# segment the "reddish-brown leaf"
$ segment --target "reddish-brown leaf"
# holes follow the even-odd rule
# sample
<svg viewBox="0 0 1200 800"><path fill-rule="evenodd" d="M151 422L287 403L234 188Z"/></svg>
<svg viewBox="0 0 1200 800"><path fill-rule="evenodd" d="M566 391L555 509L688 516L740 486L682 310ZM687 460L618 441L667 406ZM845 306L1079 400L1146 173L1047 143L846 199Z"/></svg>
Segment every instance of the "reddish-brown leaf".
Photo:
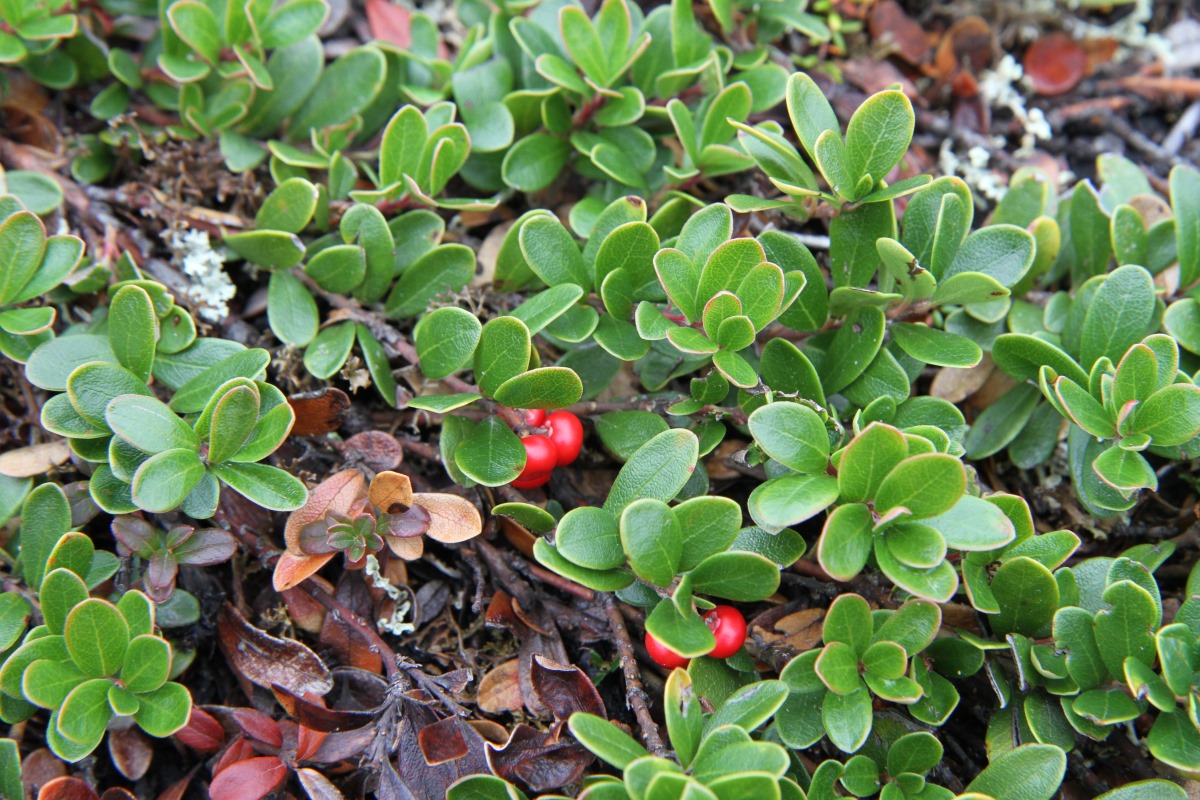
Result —
<svg viewBox="0 0 1200 800"><path fill-rule="evenodd" d="M288 397L288 401L295 414L295 421L290 435L301 436L321 436L337 430L343 423L351 405L350 397L339 389L330 387L321 391Z"/></svg>
<svg viewBox="0 0 1200 800"><path fill-rule="evenodd" d="M378 673L382 670L382 658L369 641L343 620L331 614L326 616L319 638L321 644L333 650L339 662L356 668ZM345 573L339 581L335 596L339 603L357 615L369 620L373 617L371 596L366 584L357 573Z"/></svg>
<svg viewBox="0 0 1200 800"><path fill-rule="evenodd" d="M38 748L24 758L21 765L21 776L27 795L35 796L44 785L66 774L66 765L60 760L47 748Z"/></svg>
<svg viewBox="0 0 1200 800"><path fill-rule="evenodd" d="M467 754L469 747L461 729L467 726L458 716L445 718L424 727L418 732L417 739L426 762L431 765L441 764L461 758Z"/></svg>
<svg viewBox="0 0 1200 800"><path fill-rule="evenodd" d="M934 63L934 72L941 77L948 77L961 67L975 74L982 72L992 61L992 31L986 20L977 16L970 16L956 21L943 36L936 53Z"/></svg>
<svg viewBox="0 0 1200 800"><path fill-rule="evenodd" d="M182 800L192 780L195 769L188 775L170 786L157 796L157 800Z"/></svg>
<svg viewBox="0 0 1200 800"><path fill-rule="evenodd" d="M573 741L559 741L550 733L537 730L523 722L516 726L509 740L503 747L487 746L488 762L495 774L509 781L524 783L536 792L559 788L579 780L584 770L595 758L590 751Z"/></svg>
<svg viewBox="0 0 1200 800"><path fill-rule="evenodd" d="M1026 51L1023 64L1025 72L1037 93L1046 96L1065 94L1075 87L1085 76L1088 58L1084 48L1066 33L1060 31L1051 33L1034 42Z"/></svg>
<svg viewBox="0 0 1200 800"><path fill-rule="evenodd" d="M312 556L295 554L286 551L280 555L275 567L272 580L274 588L280 592L296 587L321 569L336 553Z"/></svg>
<svg viewBox="0 0 1200 800"><path fill-rule="evenodd" d="M298 726L296 750L296 760L301 761L307 761L318 751L325 740L329 736L327 732L314 730L304 726Z"/></svg>
<svg viewBox="0 0 1200 800"><path fill-rule="evenodd" d="M385 471L378 474L371 480L368 492L371 504L382 511L389 514L402 514L413 505L413 494L411 481L408 475L391 471Z"/></svg>
<svg viewBox="0 0 1200 800"><path fill-rule="evenodd" d="M894 52L909 63L914 65L922 63L929 57L931 46L923 27L905 12L896 0L883 0L872 5L868 20L868 30L875 42Z"/></svg>
<svg viewBox="0 0 1200 800"><path fill-rule="evenodd" d="M349 464L360 463L376 472L382 472L395 469L403 461L403 450L396 438L382 431L364 431L351 437L338 446Z"/></svg>
<svg viewBox="0 0 1200 800"><path fill-rule="evenodd" d="M411 48L411 16L408 10L387 0L366 0L366 12L370 33L377 39L389 42L403 48Z"/></svg>
<svg viewBox="0 0 1200 800"><path fill-rule="evenodd" d="M422 506L430 514L431 520L427 535L440 542L449 544L461 542L473 538L482 532L482 520L478 509L469 501L462 497L444 493L414 493L413 502Z"/></svg>
<svg viewBox="0 0 1200 800"><path fill-rule="evenodd" d="M331 512L348 516L361 498L365 495L366 482L362 474L356 470L344 470L331 476L310 490L308 499L304 505L289 515L285 525L285 541L290 552L301 553L300 540L300 533L304 526L323 518Z"/></svg>
<svg viewBox="0 0 1200 800"><path fill-rule="evenodd" d="M85 782L77 777L63 776L54 779L44 785L38 793L38 800L99 800L97 793Z"/></svg>
<svg viewBox="0 0 1200 800"><path fill-rule="evenodd" d="M113 787L105 790L99 800L138 800L135 794L122 787Z"/></svg>
<svg viewBox="0 0 1200 800"><path fill-rule="evenodd" d="M236 672L250 682L268 689L277 684L297 694L311 693L325 695L332 686L329 670L317 655L305 645L295 640L277 638L250 624L233 605L225 603L218 619L218 640L225 657Z"/></svg>
<svg viewBox="0 0 1200 800"><path fill-rule="evenodd" d="M268 715L256 709L247 707L240 707L233 710L232 717L246 736L277 748L282 746L282 736L278 722Z"/></svg>
<svg viewBox="0 0 1200 800"><path fill-rule="evenodd" d="M518 674L520 660L512 659L502 663L485 674L480 681L476 699L477 707L486 713L495 714L516 711L523 707L523 702Z"/></svg>
<svg viewBox="0 0 1200 800"><path fill-rule="evenodd" d="M543 704L552 711L556 720L565 722L574 712L583 712L607 718L606 709L595 686L583 671L576 666L559 664L539 655L533 657L531 665L531 678L533 689Z"/></svg>
<svg viewBox="0 0 1200 800"><path fill-rule="evenodd" d="M145 734L135 725L122 730L110 730L107 740L109 752L114 764L123 776L132 781L137 781L145 775L152 762L153 750Z"/></svg>
<svg viewBox="0 0 1200 800"><path fill-rule="evenodd" d="M335 687L330 696L336 696L340 707L336 709L327 708L319 697L311 699L296 695L279 686L273 688L277 699L301 725L314 731L333 732L353 730L367 725L376 718L385 698L388 686L387 682L378 674L342 666L332 671Z"/></svg>
<svg viewBox="0 0 1200 800"><path fill-rule="evenodd" d="M210 800L259 800L280 786L287 778L288 770L285 764L276 756L262 756L241 761L228 767L215 776L209 787Z"/></svg>
<svg viewBox="0 0 1200 800"><path fill-rule="evenodd" d="M287 607L288 613L295 625L305 632L315 634L319 632L327 612L323 605L303 588L291 588L280 593ZM311 579L329 594L333 594L333 587L321 577L317 576Z"/></svg>
<svg viewBox="0 0 1200 800"><path fill-rule="evenodd" d="M244 737L239 735L231 742L229 746L220 756L212 768L212 772L214 776L237 763L255 757L256 753L249 741Z"/></svg>
<svg viewBox="0 0 1200 800"><path fill-rule="evenodd" d="M226 738L225 731L217 719L203 709L193 706L188 724L174 735L185 745L201 752L208 753L215 752L220 749Z"/></svg>

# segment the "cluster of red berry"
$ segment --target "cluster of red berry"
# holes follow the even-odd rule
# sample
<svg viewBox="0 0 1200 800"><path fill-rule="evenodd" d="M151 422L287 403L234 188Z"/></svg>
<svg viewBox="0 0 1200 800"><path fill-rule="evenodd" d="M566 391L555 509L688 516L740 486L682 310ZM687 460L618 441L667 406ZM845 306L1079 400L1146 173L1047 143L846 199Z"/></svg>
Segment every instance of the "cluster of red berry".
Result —
<svg viewBox="0 0 1200 800"><path fill-rule="evenodd" d="M510 485L519 489L537 488L548 482L554 468L568 465L576 459L581 451L584 434L583 427L578 417L570 412L560 411L549 414L543 409L532 409L525 411L525 420L531 427L538 428L546 427L548 435L532 434L522 438L527 456L525 469Z"/></svg>
<svg viewBox="0 0 1200 800"><path fill-rule="evenodd" d="M742 646L746 638L747 626L743 615L736 609L730 606L721 605L715 607L703 615L704 620L714 635L715 645L707 655L714 658L727 658L735 654ZM667 669L686 668L690 660L681 656L646 632L645 645L650 656L661 666Z"/></svg>

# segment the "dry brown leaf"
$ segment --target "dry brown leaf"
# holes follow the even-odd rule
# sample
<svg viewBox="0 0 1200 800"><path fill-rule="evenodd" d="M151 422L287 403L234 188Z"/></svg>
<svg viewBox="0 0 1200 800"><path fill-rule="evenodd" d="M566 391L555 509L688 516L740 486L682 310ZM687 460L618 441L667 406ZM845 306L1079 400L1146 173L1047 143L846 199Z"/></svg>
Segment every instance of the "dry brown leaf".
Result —
<svg viewBox="0 0 1200 800"><path fill-rule="evenodd" d="M984 384L970 398L970 406L977 409L984 409L990 406L1021 383L1014 379L1006 373L998 369L993 369Z"/></svg>
<svg viewBox="0 0 1200 800"><path fill-rule="evenodd" d="M498 255L505 236L516 220L510 220L494 226L485 237L479 249L477 259L479 267L476 275L472 281L472 286L481 287L489 286L494 279Z"/></svg>
<svg viewBox="0 0 1200 800"><path fill-rule="evenodd" d="M393 553L400 558L410 562L418 559L423 555L424 549L424 541L423 537L404 538L390 537L386 537L386 542Z"/></svg>
<svg viewBox="0 0 1200 800"><path fill-rule="evenodd" d="M298 695L309 693L324 696L332 687L332 679L328 668L310 648L296 640L275 637L249 623L233 605L226 603L222 608L218 621L218 643L234 671L252 683L269 689L274 685L279 685Z"/></svg>
<svg viewBox="0 0 1200 800"><path fill-rule="evenodd" d="M755 625L755 635L765 644L783 643L799 652L810 650L820 645L823 629L825 609L811 608L798 611L778 619L770 630Z"/></svg>
<svg viewBox="0 0 1200 800"><path fill-rule="evenodd" d="M294 588L321 569L336 553L332 553L321 555L312 555L296 554L286 551L280 555L274 570L272 582L276 591L281 592Z"/></svg>
<svg viewBox="0 0 1200 800"><path fill-rule="evenodd" d="M411 481L407 475L391 471L380 472L370 483L369 492L369 499L372 505L384 512L390 514L400 514L408 510L413 504L413 495Z"/></svg>
<svg viewBox="0 0 1200 800"><path fill-rule="evenodd" d="M478 510L470 501L456 495L441 493L413 493L413 502L428 510L431 518L428 536L440 542L448 544L458 543L473 538L482 532L482 519Z"/></svg>
<svg viewBox="0 0 1200 800"><path fill-rule="evenodd" d="M994 369L990 355L985 355L981 363L972 368L941 368L933 379L930 391L931 396L940 398L952 403L959 403L972 395L982 387Z"/></svg>
<svg viewBox="0 0 1200 800"><path fill-rule="evenodd" d="M51 442L23 447L0 454L0 475L16 478L35 477L46 473L69 460L71 452L66 440L56 440Z"/></svg>

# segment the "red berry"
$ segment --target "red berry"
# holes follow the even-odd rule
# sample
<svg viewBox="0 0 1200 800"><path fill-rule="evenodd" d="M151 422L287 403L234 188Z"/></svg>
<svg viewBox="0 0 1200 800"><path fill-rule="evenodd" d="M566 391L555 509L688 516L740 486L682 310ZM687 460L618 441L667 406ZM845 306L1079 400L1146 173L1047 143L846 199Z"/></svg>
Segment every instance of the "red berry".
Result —
<svg viewBox="0 0 1200 800"><path fill-rule="evenodd" d="M660 642L647 632L645 636L645 646L652 659L661 666L667 669L686 668L689 663L689 659L683 657Z"/></svg>
<svg viewBox="0 0 1200 800"><path fill-rule="evenodd" d="M583 427L578 417L567 411L557 411L548 416L546 423L550 431L549 436L558 451L557 466L565 466L575 461L581 451L584 434Z"/></svg>
<svg viewBox="0 0 1200 800"><path fill-rule="evenodd" d="M739 651L746 639L747 626L743 615L734 607L721 605L715 607L704 614L704 620L714 635L716 643L708 655L714 658L727 658Z"/></svg>
<svg viewBox="0 0 1200 800"><path fill-rule="evenodd" d="M525 411L525 418L528 425L532 427L541 427L545 425L547 414L546 410L542 409L529 409Z"/></svg>
<svg viewBox="0 0 1200 800"><path fill-rule="evenodd" d="M542 485L548 480L557 458L557 451L551 439L542 435L531 435L525 437L521 440L525 448L527 456L525 468L512 484L518 488L532 488Z"/></svg>

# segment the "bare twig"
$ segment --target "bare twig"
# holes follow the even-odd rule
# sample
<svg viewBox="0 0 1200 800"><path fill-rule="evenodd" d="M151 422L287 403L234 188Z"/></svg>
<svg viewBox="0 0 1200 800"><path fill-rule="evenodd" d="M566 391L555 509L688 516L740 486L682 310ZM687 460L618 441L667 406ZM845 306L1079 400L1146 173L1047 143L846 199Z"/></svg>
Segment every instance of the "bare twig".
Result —
<svg viewBox="0 0 1200 800"><path fill-rule="evenodd" d="M643 742L652 755L666 758L669 752L663 743L658 726L651 716L648 704L648 697L642 683L633 644L623 618L612 595L608 593L603 593L601 602L606 613L613 638L616 645L626 685L627 704L632 709L637 720Z"/></svg>

